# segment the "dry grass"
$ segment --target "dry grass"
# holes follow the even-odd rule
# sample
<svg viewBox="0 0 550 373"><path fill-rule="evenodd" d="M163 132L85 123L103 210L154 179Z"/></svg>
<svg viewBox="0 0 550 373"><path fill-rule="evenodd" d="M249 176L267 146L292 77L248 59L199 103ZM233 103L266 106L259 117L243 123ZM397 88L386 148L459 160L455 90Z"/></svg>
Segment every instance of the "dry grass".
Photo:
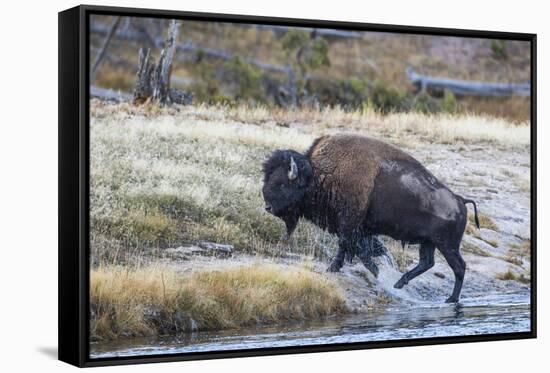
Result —
<svg viewBox="0 0 550 373"><path fill-rule="evenodd" d="M480 231L477 228L474 222L469 220L468 221L465 230L465 234L470 235L476 238L481 239Z"/></svg>
<svg viewBox="0 0 550 373"><path fill-rule="evenodd" d="M463 251L472 253L480 256L487 257L491 257L492 255L491 253L484 249L474 244L467 241L462 241L461 244L461 250Z"/></svg>
<svg viewBox="0 0 550 373"><path fill-rule="evenodd" d="M492 218L488 215L484 213L478 211L478 217L481 229L482 228L488 229L499 232L498 226ZM466 229L467 233L474 231L472 230L477 230L477 227L475 226L474 213L468 210L468 221Z"/></svg>
<svg viewBox="0 0 550 373"><path fill-rule="evenodd" d="M525 240L518 244L511 244L509 250L512 253L517 255L521 255L525 256L530 255L531 245L531 240Z"/></svg>
<svg viewBox="0 0 550 373"><path fill-rule="evenodd" d="M395 261L395 265L396 264L399 271L404 272L407 270L410 265L414 263L415 259L414 255L415 251L410 249L407 244L404 248L401 243L392 239L384 237L382 239L385 246L387 247Z"/></svg>
<svg viewBox="0 0 550 373"><path fill-rule="evenodd" d="M502 273L497 274L495 277L500 280L506 281L513 280L515 281L517 278L516 274L509 268L508 269L508 270Z"/></svg>
<svg viewBox="0 0 550 373"><path fill-rule="evenodd" d="M531 180L529 175L524 176L518 175L515 181L520 191L528 193L532 192L531 191Z"/></svg>
<svg viewBox="0 0 550 373"><path fill-rule="evenodd" d="M91 339L111 339L128 336L143 336L199 330L231 328L262 323L308 319L346 312L345 301L339 289L328 277L317 274L303 266L250 265L216 271L199 271L186 275L164 267L154 266L131 269L118 266L100 267L91 271L90 295L91 303Z"/></svg>
<svg viewBox="0 0 550 373"><path fill-rule="evenodd" d="M173 115L201 120L239 122L253 124L275 124L283 127L308 126L308 132L328 132L332 130L359 131L381 136L402 138L405 133L407 137L418 138L444 144L450 144L461 141L467 143L492 143L500 146L525 147L530 145L530 127L528 122L517 125L502 119L487 116L439 114L405 113L382 114L372 109L349 111L338 107L321 109L307 108L293 111L279 108L251 107L245 105L236 107L203 105L161 109L155 105L136 107L130 104L109 105L94 100L91 112L92 117L105 118L113 116L142 115L146 116Z"/></svg>
<svg viewBox="0 0 550 373"><path fill-rule="evenodd" d="M485 239L484 241L492 246L496 248L499 246L499 241L495 239Z"/></svg>
<svg viewBox="0 0 550 373"><path fill-rule="evenodd" d="M509 267L506 271L502 273L498 273L495 277L500 280L507 281L515 281L520 282L525 284L529 284L530 282L530 275L529 271L525 271L525 273L517 274L510 268Z"/></svg>
<svg viewBox="0 0 550 373"><path fill-rule="evenodd" d="M491 230L495 231L499 231L499 229L497 225L494 221L489 215L479 212L478 215L480 226L482 228L490 229Z"/></svg>
<svg viewBox="0 0 550 373"><path fill-rule="evenodd" d="M475 223L474 217L474 213L468 210L468 219L467 224L465 230L465 234L469 235L486 242L490 245L494 247L498 247L500 243L495 239L487 239L483 238L480 231L477 227ZM489 229L495 231L499 231L498 227L492 218L484 213L478 212L478 217L481 228ZM485 256L490 256L490 254L481 248L475 245L468 243L463 243L463 248L467 251L480 255Z"/></svg>
<svg viewBox="0 0 550 373"><path fill-rule="evenodd" d="M375 298L368 298L365 305L368 311L378 310L382 309L393 302L393 300L392 296L385 292L381 292L377 294Z"/></svg>
<svg viewBox="0 0 550 373"><path fill-rule="evenodd" d="M530 120L530 107L531 103L529 97L511 96L512 97L491 98L469 97L465 97L458 100L458 112L467 112L476 115L490 115L496 117L503 118L516 123L521 123Z"/></svg>
<svg viewBox="0 0 550 373"><path fill-rule="evenodd" d="M523 260L526 258L530 258L531 254L531 240L525 240L519 244L513 243L509 245L508 253L505 259L509 262L516 265L523 266Z"/></svg>
<svg viewBox="0 0 550 373"><path fill-rule="evenodd" d="M321 129L356 130L381 135L396 135L399 139L406 133L413 137L417 136L423 139L445 144L450 144L460 141L471 143L487 142L505 146L528 146L530 142L530 129L528 123L517 125L501 119L484 116L440 114L428 115L417 113L396 113L384 115L370 109L359 111L349 111L339 108L328 108L320 110L308 108L295 111L280 109L267 110L262 108L258 109L240 106L235 108L225 108L227 117L247 123L257 123L274 122L281 125L303 124L308 125Z"/></svg>
<svg viewBox="0 0 550 373"><path fill-rule="evenodd" d="M512 255L508 255L503 259L510 263L519 266L523 267L523 262L522 258Z"/></svg>

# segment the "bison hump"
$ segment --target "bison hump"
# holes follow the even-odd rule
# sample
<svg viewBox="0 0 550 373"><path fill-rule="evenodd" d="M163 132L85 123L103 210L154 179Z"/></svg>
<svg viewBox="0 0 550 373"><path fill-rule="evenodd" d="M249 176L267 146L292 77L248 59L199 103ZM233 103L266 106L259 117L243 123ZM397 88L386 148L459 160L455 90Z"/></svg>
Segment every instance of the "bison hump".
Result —
<svg viewBox="0 0 550 373"><path fill-rule="evenodd" d="M356 210L358 213L366 211L375 180L383 159L389 156L393 157L401 151L378 140L362 136L342 134L323 137L317 140L307 154L315 174L323 182L323 186L328 189L335 198L337 207Z"/></svg>

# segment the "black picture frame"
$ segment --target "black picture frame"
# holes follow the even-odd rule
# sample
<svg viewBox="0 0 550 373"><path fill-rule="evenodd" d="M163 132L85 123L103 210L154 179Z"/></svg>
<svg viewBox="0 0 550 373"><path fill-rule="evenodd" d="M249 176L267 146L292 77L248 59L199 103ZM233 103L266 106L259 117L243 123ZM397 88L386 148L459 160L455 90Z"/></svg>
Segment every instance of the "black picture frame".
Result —
<svg viewBox="0 0 550 373"><path fill-rule="evenodd" d="M258 356L410 346L536 338L537 331L536 200L537 191L536 152L537 87L536 72L536 34L376 24L336 21L250 16L144 9L81 5L59 13L59 99L59 245L58 249L59 271L58 275L59 289L59 360L81 367L143 363ZM157 17L191 20L216 21L325 28L366 31L375 31L483 38L492 38L528 41L531 45L531 263L531 332L465 336L443 337L340 344L209 352L131 357L89 359L89 228L89 69L89 18L91 14Z"/></svg>

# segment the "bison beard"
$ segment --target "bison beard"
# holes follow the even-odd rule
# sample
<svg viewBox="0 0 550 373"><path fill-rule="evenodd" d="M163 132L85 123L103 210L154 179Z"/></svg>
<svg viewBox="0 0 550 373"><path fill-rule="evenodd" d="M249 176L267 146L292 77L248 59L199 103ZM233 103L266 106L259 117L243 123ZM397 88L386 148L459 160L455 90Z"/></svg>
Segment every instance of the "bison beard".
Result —
<svg viewBox="0 0 550 373"><path fill-rule="evenodd" d="M458 302L466 266L459 252L460 243L466 225L467 211L464 203L473 203L477 219L477 210L474 201L464 199L452 192L411 156L392 146L380 141L366 137L342 134L322 137L314 141L309 150L302 154L292 150L275 150L263 166L264 176L263 194L267 211L285 221L288 237L292 234L300 218L304 218L338 236L339 248L329 267L328 271L338 271L343 265L346 257L352 258L355 254L374 275L378 275L378 269L371 258L382 255L388 256L386 247L378 240L377 235L386 235L400 241L420 245L420 263L402 276L394 287L400 288L433 266L435 248L439 249L455 274L455 287L447 302Z"/></svg>

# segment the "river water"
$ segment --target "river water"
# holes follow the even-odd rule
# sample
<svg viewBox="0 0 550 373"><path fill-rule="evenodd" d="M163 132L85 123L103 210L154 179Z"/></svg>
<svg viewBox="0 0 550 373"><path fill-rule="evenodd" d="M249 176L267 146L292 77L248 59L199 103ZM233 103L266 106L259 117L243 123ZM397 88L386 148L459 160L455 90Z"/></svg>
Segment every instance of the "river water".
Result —
<svg viewBox="0 0 550 373"><path fill-rule="evenodd" d="M180 336L125 339L114 342L97 342L90 345L90 358L97 358L198 352L328 344L394 340L433 337L522 332L528 332L530 328L530 300L529 293L497 294L478 298L462 299L460 305L452 305L437 303L423 303L391 305L383 309L365 313L329 318L321 320L275 326L260 326L231 330L188 333Z"/></svg>

